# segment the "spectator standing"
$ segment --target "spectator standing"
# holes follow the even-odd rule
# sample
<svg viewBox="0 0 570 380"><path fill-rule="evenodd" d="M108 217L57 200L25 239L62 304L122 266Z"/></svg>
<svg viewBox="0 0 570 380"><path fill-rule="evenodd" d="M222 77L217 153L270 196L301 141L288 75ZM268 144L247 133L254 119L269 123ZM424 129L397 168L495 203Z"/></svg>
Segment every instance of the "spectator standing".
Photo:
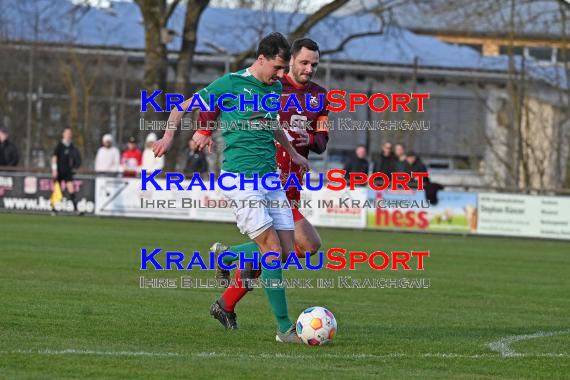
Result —
<svg viewBox="0 0 570 380"><path fill-rule="evenodd" d="M394 170L399 173L405 172L407 166L405 148L403 144L396 144L394 148L394 151L396 158Z"/></svg>
<svg viewBox="0 0 570 380"><path fill-rule="evenodd" d="M130 136L128 140L127 149L122 153L121 162L122 167L124 176L129 177L136 177L139 169L142 163L142 155L141 151L137 148L136 141L135 137Z"/></svg>
<svg viewBox="0 0 570 380"><path fill-rule="evenodd" d="M9 133L6 128L2 127L0 130L0 166L17 166L19 161L19 157L17 147L9 139Z"/></svg>
<svg viewBox="0 0 570 380"><path fill-rule="evenodd" d="M98 150L96 155L95 164L95 171L99 173L115 173L120 172L120 163L121 159L119 149L113 146L113 138L111 134L105 134L102 138L102 146Z"/></svg>
<svg viewBox="0 0 570 380"><path fill-rule="evenodd" d="M367 158L367 148L363 145L359 145L355 150L355 155L351 156L344 166L344 169L346 172L345 176L347 176L351 173L361 173L368 174L369 164Z"/></svg>
<svg viewBox="0 0 570 380"><path fill-rule="evenodd" d="M382 147L382 152L377 158L374 163L374 167L373 172L380 172L386 174L390 178L391 174L395 171L395 167L397 159L392 150L392 144L389 142L385 142Z"/></svg>
<svg viewBox="0 0 570 380"><path fill-rule="evenodd" d="M195 141L189 138L188 143L188 148L186 152L186 161L184 169L184 173L194 173L196 172L201 174L208 172L208 164L206 155L203 150L198 150Z"/></svg>
<svg viewBox="0 0 570 380"><path fill-rule="evenodd" d="M164 164L165 160L164 156L160 157L156 157L152 149L154 142L158 141L156 133L151 133L146 137L145 144L145 148L143 152L142 159L142 164L141 169L146 169L148 173L152 173L155 170L161 170L164 168Z"/></svg>
<svg viewBox="0 0 570 380"><path fill-rule="evenodd" d="M428 169L419 156L417 156L415 152L409 152L406 157L406 167L405 172L411 175L412 172L417 173L427 173ZM423 183L426 184L430 183L429 178L424 178ZM417 181L415 181L415 182L417 186Z"/></svg>

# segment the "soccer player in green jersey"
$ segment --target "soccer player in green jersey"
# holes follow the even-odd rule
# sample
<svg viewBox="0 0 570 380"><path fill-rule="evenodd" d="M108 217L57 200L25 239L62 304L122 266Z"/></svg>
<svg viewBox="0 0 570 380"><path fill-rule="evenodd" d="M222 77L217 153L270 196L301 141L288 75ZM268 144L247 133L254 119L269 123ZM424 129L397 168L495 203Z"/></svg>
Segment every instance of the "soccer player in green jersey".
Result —
<svg viewBox="0 0 570 380"><path fill-rule="evenodd" d="M223 131L222 136L225 144L222 171L238 174L236 178L224 177L223 186L230 188L236 186L235 190L223 191L224 196L240 205L242 200L254 200L259 205L261 201L269 202L277 200L282 205L287 199L283 190L265 190L261 184L261 178L264 174L277 172L275 139L290 155L293 162L305 171L309 169L307 160L297 152L281 129L253 129L243 128L238 130L229 128ZM221 121L233 122L263 120L278 120L278 111L266 112L261 106L257 112L249 104L240 112L238 95L243 94L247 100L253 100L255 93L260 101L265 95L276 94L278 103L282 90L282 85L279 79L283 77L285 68L290 58L290 46L286 38L279 33L271 33L260 41L257 51L255 62L247 69L224 75L197 93L202 99L204 104L209 104L210 95L214 96L216 100L224 94L233 94L237 99L226 97L223 103L226 108L237 106L236 110L222 113ZM260 255L269 252L274 252L278 255L269 255L266 259L269 264L272 260L281 260L283 256L295 251L294 240L294 225L292 213L289 208L252 208L239 206L235 211L239 230L250 237L260 249ZM265 289L278 326L276 340L280 342L299 343L294 323L289 319L285 289L276 287ZM219 321L226 329L236 329L237 325L235 312L224 304L224 298L220 298L210 307L210 314ZM167 129L162 139L156 142L153 147L154 154L159 157L166 154L172 144L174 129ZM270 270L263 269L260 276L269 283L276 280L280 283L282 279L282 268ZM225 299L235 304L243 295L243 286L239 280L239 287L229 288ZM195 133L193 139L201 149L207 146L211 149L211 137ZM241 181L238 173L244 173L246 178L253 178L253 174L257 173L259 177L258 190L254 190L254 185L249 181L243 183L244 190L240 190ZM253 270L251 267L238 273L241 278L255 278L259 276L260 270ZM173 109L168 121L179 123L185 112ZM192 99L188 99L180 105L187 111L191 108L197 108Z"/></svg>

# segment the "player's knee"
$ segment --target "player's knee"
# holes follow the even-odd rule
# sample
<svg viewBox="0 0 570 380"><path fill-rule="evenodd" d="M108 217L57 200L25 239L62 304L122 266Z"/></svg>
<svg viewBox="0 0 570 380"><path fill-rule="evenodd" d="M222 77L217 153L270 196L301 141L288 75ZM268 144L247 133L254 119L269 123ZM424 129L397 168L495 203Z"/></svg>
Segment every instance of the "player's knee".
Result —
<svg viewBox="0 0 570 380"><path fill-rule="evenodd" d="M305 250L310 253L311 256L317 253L319 250L322 244L322 243L319 237L318 237L314 239L310 240Z"/></svg>
<svg viewBox="0 0 570 380"><path fill-rule="evenodd" d="M269 260L278 259L282 257L282 250L280 245L279 242L275 243L270 242L266 247L265 253L269 252L273 252L274 254L267 255L267 260Z"/></svg>

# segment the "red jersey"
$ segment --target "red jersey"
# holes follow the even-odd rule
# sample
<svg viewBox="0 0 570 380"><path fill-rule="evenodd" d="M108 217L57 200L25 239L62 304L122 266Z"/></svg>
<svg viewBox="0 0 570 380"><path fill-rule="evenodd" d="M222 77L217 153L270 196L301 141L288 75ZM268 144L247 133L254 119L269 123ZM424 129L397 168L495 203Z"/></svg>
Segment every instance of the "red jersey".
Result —
<svg viewBox="0 0 570 380"><path fill-rule="evenodd" d="M298 152L307 159L310 151L320 154L326 150L326 146L328 142L328 131L325 129L317 128L319 118L324 117L328 117L328 101L326 97L327 91L322 87L312 81L303 86L295 85L286 74L281 80L283 87L282 94L280 99L281 105L279 112L279 122L282 124L286 122L290 125L303 121L311 127L306 129L309 136L309 146L295 147L294 140L300 135L294 130L299 129L295 127L284 131L289 140ZM292 162L290 156L280 144L276 143L277 149L276 156L277 168L284 186L290 174L295 174L302 185L304 173L301 172L299 167ZM218 119L220 111L217 107L214 112L201 112L197 119L205 127L208 121L214 121ZM304 111L298 112L296 107L290 107L287 112L283 111L284 106L286 105L290 94L295 94L299 104ZM320 111L313 112L306 109L306 94L310 95L309 101L311 106L315 108L319 105L319 94L322 94L323 104ZM300 192L295 188L290 187L287 192L287 198L290 200L300 200ZM198 134L211 135L211 130L198 130Z"/></svg>
<svg viewBox="0 0 570 380"><path fill-rule="evenodd" d="M298 153L308 159L309 150L319 154L325 151L328 140L328 131L317 127L319 117L328 117L328 102L326 97L327 91L322 87L311 81L303 86L299 86L292 81L287 74L281 80L283 87L281 98L281 108L279 112L279 119L280 123L289 123L292 127L288 130L284 131L292 145L294 146L294 140L300 135L295 131L299 129L293 125L296 123L303 122L310 127L305 130L309 135L309 146L295 147ZM288 153L280 144L276 143L277 147L277 164L283 186L291 174L295 174L302 185L304 174L297 164L293 163ZM290 94L295 94L298 101L303 111L299 112L296 107L290 107L286 113L283 109L287 103ZM321 94L323 103L320 111L314 112L307 110L306 105L306 94L310 95L309 101L311 107L317 107L320 101L319 96ZM300 193L296 188L290 187L287 191L287 198L291 200L300 200Z"/></svg>
<svg viewBox="0 0 570 380"><path fill-rule="evenodd" d="M142 164L142 155L141 151L136 148L132 150L128 149L122 152L121 163L124 169L124 176L136 176L139 168Z"/></svg>

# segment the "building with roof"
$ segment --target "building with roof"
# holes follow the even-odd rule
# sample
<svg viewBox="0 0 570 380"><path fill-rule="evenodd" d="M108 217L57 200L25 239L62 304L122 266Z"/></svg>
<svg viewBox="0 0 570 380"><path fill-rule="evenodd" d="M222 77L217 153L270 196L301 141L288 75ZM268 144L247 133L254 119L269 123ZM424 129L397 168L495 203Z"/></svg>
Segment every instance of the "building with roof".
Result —
<svg viewBox="0 0 570 380"><path fill-rule="evenodd" d="M331 121L347 118L362 121L429 121L429 130L332 130L326 168L340 165L340 157L352 151L357 144L366 144L373 153L378 152L383 141L401 142L418 153L429 165L433 177L446 184L511 187L524 183L528 188L559 189L566 175L568 136L567 94L568 84L567 71L560 65L544 65L531 59L480 54L477 50L426 32L430 24L422 31L412 25L405 29L401 22L384 26L383 35L373 35L348 41L343 50L322 57L316 81L328 88L368 94L402 92L431 93L423 113L376 113L363 106L352 113L344 112L331 114ZM50 143L59 136L59 127L75 124L87 159L94 156L101 135L110 131L120 143L135 134L141 141L146 133L139 130L140 103L144 58L144 33L140 12L134 3L115 3L111 9L85 9L76 7L66 0L22 0L16 8L4 9L0 28L2 63L0 70L0 84L6 96L0 106L4 123L14 130L12 134L15 141L26 142L37 165L50 153ZM248 48L264 32L276 30L286 33L294 29L304 18L292 14L241 9L207 8L201 17L198 33L198 43L191 76L191 88L199 89L226 71L232 56ZM351 34L377 30L382 26L373 14L355 12L328 17L312 29L309 35L319 42L323 51L335 49L343 38ZM169 91L173 90L174 70L173 64L180 41L179 34L167 33L170 40ZM183 20L183 8L179 7L168 24L171 31L179 30Z"/></svg>

